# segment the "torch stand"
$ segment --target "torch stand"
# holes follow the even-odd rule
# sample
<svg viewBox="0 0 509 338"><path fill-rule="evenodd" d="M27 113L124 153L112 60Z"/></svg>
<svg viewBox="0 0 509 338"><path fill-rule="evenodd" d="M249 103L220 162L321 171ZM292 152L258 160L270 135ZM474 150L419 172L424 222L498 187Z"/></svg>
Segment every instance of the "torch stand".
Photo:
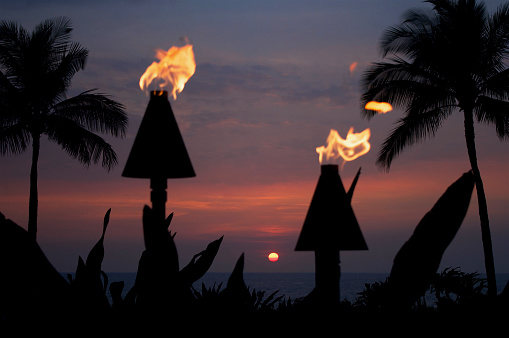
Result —
<svg viewBox="0 0 509 338"><path fill-rule="evenodd" d="M318 303L332 309L339 305L340 295L339 287L340 275L340 267L339 252L346 250L364 250L368 249L351 205L351 200L360 169L347 194L344 188L337 165L321 165L321 173L296 246L295 251L315 251L315 282L316 286L314 291Z"/></svg>
<svg viewBox="0 0 509 338"><path fill-rule="evenodd" d="M161 177L157 178L150 178L151 197L152 207L154 217L157 222L163 222L166 218L166 214L165 207L167 200L167 179Z"/></svg>
<svg viewBox="0 0 509 338"><path fill-rule="evenodd" d="M124 169L122 176L136 178L149 178L150 182L152 207L155 222L163 222L166 218L165 205L167 201L167 179L183 178L196 176L170 104L168 100L168 95L167 91L159 92L150 92L150 100L142 120Z"/></svg>
<svg viewBox="0 0 509 338"><path fill-rule="evenodd" d="M340 293L339 289L340 281L340 268L339 251L331 250L315 250L315 290L319 301L328 308L334 308L339 304L340 298Z"/></svg>

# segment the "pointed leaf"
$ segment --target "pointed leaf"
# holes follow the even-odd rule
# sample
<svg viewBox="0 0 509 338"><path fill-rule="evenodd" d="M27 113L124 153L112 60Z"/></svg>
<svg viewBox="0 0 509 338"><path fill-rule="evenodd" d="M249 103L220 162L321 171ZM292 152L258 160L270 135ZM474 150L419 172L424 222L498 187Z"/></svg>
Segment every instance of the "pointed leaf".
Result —
<svg viewBox="0 0 509 338"><path fill-rule="evenodd" d="M224 291L228 297L236 302L245 302L250 299L251 295L245 283L243 278L244 258L244 253L242 253L237 262L227 282L226 288Z"/></svg>
<svg viewBox="0 0 509 338"><path fill-rule="evenodd" d="M111 211L111 207L106 213L104 218L103 231L103 236L104 236L107 226L109 223L110 215Z"/></svg>
<svg viewBox="0 0 509 338"><path fill-rule="evenodd" d="M174 213L173 212L166 218L165 222L167 230L168 228L169 230L169 227L173 218Z"/></svg>
<svg viewBox="0 0 509 338"><path fill-rule="evenodd" d="M111 210L111 207L106 213L104 219L103 229L101 237L91 250L88 255L86 261L86 265L89 270L96 274L100 274L102 262L104 258L104 247L103 243L106 229L109 222L109 218Z"/></svg>
<svg viewBox="0 0 509 338"><path fill-rule="evenodd" d="M224 236L221 236L219 239L209 243L206 249L200 253L194 256L190 263L180 271L180 277L182 282L186 285L190 285L202 277L208 270L212 264L218 251L221 244ZM196 260L197 256L199 258Z"/></svg>
<svg viewBox="0 0 509 338"><path fill-rule="evenodd" d="M269 303L279 291L280 290L277 290L271 294L267 298L262 304L262 306L267 306L268 303L269 305Z"/></svg>
<svg viewBox="0 0 509 338"><path fill-rule="evenodd" d="M78 262L75 274L75 281L80 280L83 276L85 273L86 265L80 255L78 258Z"/></svg>
<svg viewBox="0 0 509 338"><path fill-rule="evenodd" d="M420 221L411 237L401 248L394 259L389 281L394 298L391 304L396 305L399 301L411 306L425 291L429 283L435 275L440 264L444 252L455 236L461 225L468 209L474 185L473 173L471 171L464 174L447 189L428 213Z"/></svg>

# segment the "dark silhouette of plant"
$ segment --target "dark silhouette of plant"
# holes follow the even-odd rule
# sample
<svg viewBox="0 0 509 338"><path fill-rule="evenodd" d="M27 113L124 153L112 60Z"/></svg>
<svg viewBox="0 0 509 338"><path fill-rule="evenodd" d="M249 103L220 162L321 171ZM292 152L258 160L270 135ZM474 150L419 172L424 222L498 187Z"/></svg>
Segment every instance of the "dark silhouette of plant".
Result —
<svg viewBox="0 0 509 338"><path fill-rule="evenodd" d="M486 297L486 279L480 278L478 272L468 273L461 271L459 267L453 268L449 267L439 272L435 273L428 283L427 287L423 289L419 297L414 299L412 306L412 310L423 310L427 308L437 311L451 313L451 310L462 311L467 311L472 310L475 306L479 306ZM354 308L366 310L371 312L378 313L391 307L392 300L391 296L390 277L383 281L371 283L366 283L363 291L359 292L354 304ZM477 310L483 310L480 306Z"/></svg>
<svg viewBox="0 0 509 338"><path fill-rule="evenodd" d="M391 305L396 308L404 309L411 307L428 287L430 282L438 270L443 254L454 238L461 225L468 210L474 186L474 178L472 172L467 172L448 187L429 211L422 217L411 236L402 246L394 258L389 279Z"/></svg>
<svg viewBox="0 0 509 338"><path fill-rule="evenodd" d="M169 215L162 225L157 222L153 210L146 205L143 210L143 227L145 247L139 262L135 283L133 287L126 296L130 302L139 308L149 312L172 313L179 312L192 305L194 298L192 290L192 284L203 276L209 269L220 247L223 237L209 243L205 250L197 254L191 259L190 263L180 270L177 250L174 240L174 235L168 230L174 213Z"/></svg>
<svg viewBox="0 0 509 338"><path fill-rule="evenodd" d="M364 74L363 83L365 90L361 100L363 105L372 100L389 102L395 106L405 108L405 117L398 120L396 127L384 142L376 163L388 171L392 162L404 149L427 138L433 137L445 119L458 109L463 114L467 152L475 179L489 295L497 295L495 270L486 198L477 159L474 126L474 116L478 122L493 125L499 138L506 139L509 135L509 70L505 65L509 44L509 4L501 5L492 16L487 13L484 3L473 0L432 0L427 2L433 5L432 11L412 10L406 12L402 23L385 31L380 41L382 56L390 61L376 63ZM369 119L376 115L374 111L364 109L362 114Z"/></svg>
<svg viewBox="0 0 509 338"><path fill-rule="evenodd" d="M70 40L72 28L69 19L63 17L42 22L30 33L17 23L4 21L0 22L0 155L23 153L32 141L32 162L30 176L30 190L28 232L35 240L37 231L38 193L37 186L37 165L39 157L41 135L46 135L50 141L58 143L69 155L86 165L101 163L103 167L109 170L117 163L116 153L108 143L94 132L106 133L116 137L124 137L128 122L124 106L102 94L90 90L70 98L65 97L70 86L72 77L80 70L84 69L89 52L79 44Z"/></svg>
<svg viewBox="0 0 509 338"><path fill-rule="evenodd" d="M485 278L480 278L478 272L470 273L462 272L459 267L453 268L450 267L437 274L434 281L431 285L430 290L435 296L437 309L444 311L457 310L463 307L466 311L466 307L473 306L485 296L485 292L487 288Z"/></svg>
<svg viewBox="0 0 509 338"><path fill-rule="evenodd" d="M258 291L254 288L250 291L243 278L244 254L241 254L229 278L225 289L221 290L222 282L216 287L215 282L213 286L208 288L202 283L201 293L197 290L193 288L194 295L201 305L207 309L212 309L226 311L234 314L272 311L277 309L279 304L283 303L290 306L290 302L282 301L284 295L275 296L280 290L274 291L265 298L266 291Z"/></svg>
<svg viewBox="0 0 509 338"><path fill-rule="evenodd" d="M364 283L364 289L356 295L358 295L353 306L362 307L370 311L378 311L382 309L387 305L388 285L387 279L383 281L371 283Z"/></svg>
<svg viewBox="0 0 509 338"><path fill-rule="evenodd" d="M85 261L80 257L78 257L78 263L74 279L71 275L67 275L70 283L74 302L78 306L80 310L85 312L89 315L96 313L103 313L111 308L106 296L106 292L108 284L108 279L107 275L102 269L102 264L104 257L104 237L110 219L111 207L106 213L104 217L103 228L102 234L100 238L90 251Z"/></svg>

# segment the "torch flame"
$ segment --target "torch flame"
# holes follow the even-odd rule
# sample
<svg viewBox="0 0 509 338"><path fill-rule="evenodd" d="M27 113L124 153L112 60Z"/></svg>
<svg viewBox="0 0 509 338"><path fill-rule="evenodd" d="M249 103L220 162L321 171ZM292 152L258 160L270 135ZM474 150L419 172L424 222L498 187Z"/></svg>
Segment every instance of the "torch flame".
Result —
<svg viewBox="0 0 509 338"><path fill-rule="evenodd" d="M392 105L386 102L369 101L365 106L365 109L370 110L378 111L379 114L384 114L392 110Z"/></svg>
<svg viewBox="0 0 509 338"><path fill-rule="evenodd" d="M327 161L336 159L340 157L345 161L351 161L369 152L370 148L370 144L368 141L370 137L370 129L368 128L359 133L353 133L353 127L351 127L348 132L346 139L341 138L336 130L331 129L327 140L327 147L322 146L315 149L319 156L319 161L322 165L324 154Z"/></svg>
<svg viewBox="0 0 509 338"><path fill-rule="evenodd" d="M172 89L167 91L176 99L176 94L182 92L186 83L195 72L196 66L193 49L192 45L188 44L181 47L172 46L168 51L158 49L155 56L160 62L154 62L149 66L141 77L139 83L141 90L147 90L149 85L155 80L160 80L163 82L158 85L161 89L171 85Z"/></svg>
<svg viewBox="0 0 509 338"><path fill-rule="evenodd" d="M349 67L350 73L353 73L356 68L358 64L358 62L354 61L356 62L351 63Z"/></svg>

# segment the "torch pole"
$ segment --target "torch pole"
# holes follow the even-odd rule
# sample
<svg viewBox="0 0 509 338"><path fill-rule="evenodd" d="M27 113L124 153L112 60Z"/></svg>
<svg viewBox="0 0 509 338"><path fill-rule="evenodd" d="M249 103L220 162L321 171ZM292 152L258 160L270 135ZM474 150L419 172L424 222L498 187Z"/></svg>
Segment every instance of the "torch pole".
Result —
<svg viewBox="0 0 509 338"><path fill-rule="evenodd" d="M159 224L162 224L166 218L165 206L167 199L167 190L166 192L167 184L167 179L163 177L159 177L155 178L150 179L151 196L152 208L155 219Z"/></svg>
<svg viewBox="0 0 509 338"><path fill-rule="evenodd" d="M339 304L340 296L339 286L340 274L340 268L339 251L323 249L315 251L315 284L320 303L330 309L336 308Z"/></svg>

